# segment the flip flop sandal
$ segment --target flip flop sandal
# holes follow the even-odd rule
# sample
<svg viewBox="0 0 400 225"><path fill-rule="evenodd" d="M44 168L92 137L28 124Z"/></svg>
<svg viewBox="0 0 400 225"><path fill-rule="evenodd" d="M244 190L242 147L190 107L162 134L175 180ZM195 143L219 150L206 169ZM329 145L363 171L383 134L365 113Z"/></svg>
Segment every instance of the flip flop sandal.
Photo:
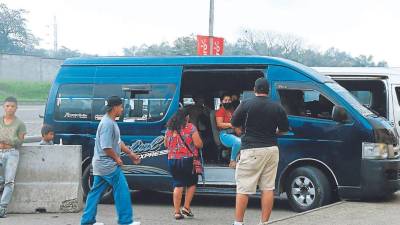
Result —
<svg viewBox="0 0 400 225"><path fill-rule="evenodd" d="M181 212L182 214L188 217L193 218L194 216L194 214L190 211L192 210L189 210L184 207L182 207Z"/></svg>
<svg viewBox="0 0 400 225"><path fill-rule="evenodd" d="M176 213L175 212L174 217L176 220L184 219L184 216L180 213Z"/></svg>

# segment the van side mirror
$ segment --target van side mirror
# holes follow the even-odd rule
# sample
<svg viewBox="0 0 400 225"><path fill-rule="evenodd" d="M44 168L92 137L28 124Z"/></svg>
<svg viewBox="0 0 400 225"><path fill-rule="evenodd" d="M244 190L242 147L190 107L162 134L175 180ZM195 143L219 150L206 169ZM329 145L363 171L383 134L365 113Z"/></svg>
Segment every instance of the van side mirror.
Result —
<svg viewBox="0 0 400 225"><path fill-rule="evenodd" d="M347 121L348 118L346 110L343 107L339 106L335 106L333 107L332 116L333 120L337 122L342 123L346 121Z"/></svg>

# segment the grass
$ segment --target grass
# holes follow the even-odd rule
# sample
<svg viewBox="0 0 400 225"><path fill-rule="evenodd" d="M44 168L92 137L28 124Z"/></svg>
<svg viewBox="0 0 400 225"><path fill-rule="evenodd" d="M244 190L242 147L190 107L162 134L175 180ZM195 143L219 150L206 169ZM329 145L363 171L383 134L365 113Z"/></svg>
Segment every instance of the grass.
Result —
<svg viewBox="0 0 400 225"><path fill-rule="evenodd" d="M16 81L0 80L0 101L4 100L7 96L13 96L17 98L19 102L45 102L46 100L51 86L51 82L43 82L21 81Z"/></svg>

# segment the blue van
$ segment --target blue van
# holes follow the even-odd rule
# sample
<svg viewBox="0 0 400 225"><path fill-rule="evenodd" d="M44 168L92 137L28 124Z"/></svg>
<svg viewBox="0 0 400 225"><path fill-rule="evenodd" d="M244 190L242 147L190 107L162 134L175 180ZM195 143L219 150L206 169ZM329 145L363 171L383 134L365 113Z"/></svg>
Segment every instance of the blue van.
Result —
<svg viewBox="0 0 400 225"><path fill-rule="evenodd" d="M346 90L330 78L300 64L283 59L266 57L120 57L76 58L65 60L52 86L47 103L44 122L54 127L57 141L62 139L63 143L82 145L83 149L82 169L83 173L83 190L88 193L92 181L91 164L96 128L104 113L105 98L112 95L120 96L124 103L124 113L118 120L123 140L132 150L141 155L142 161L141 165L132 165L129 159L123 156L124 165L123 169L132 190L142 190L171 191L171 177L167 169L167 151L163 145L163 138L166 122L179 107L191 107L200 97L204 108L209 110L196 122L206 146L202 150L205 168L204 180L199 183L197 192L206 194L227 195L235 193L234 169L229 168L223 152L226 151L217 138L218 132L215 126L214 112L219 106L219 96L224 92L239 93L242 99L251 96L255 79L265 76L270 82L271 87L270 98L283 105L287 112L291 129L289 133L279 137L280 160L276 182L276 195L286 192L290 205L297 211L303 211L315 208L329 203L338 197L348 199L360 199L386 196L398 190L400 186L400 165L398 140L396 131L385 119L376 115L362 105ZM112 199L112 190L107 190L103 197L104 201Z"/></svg>

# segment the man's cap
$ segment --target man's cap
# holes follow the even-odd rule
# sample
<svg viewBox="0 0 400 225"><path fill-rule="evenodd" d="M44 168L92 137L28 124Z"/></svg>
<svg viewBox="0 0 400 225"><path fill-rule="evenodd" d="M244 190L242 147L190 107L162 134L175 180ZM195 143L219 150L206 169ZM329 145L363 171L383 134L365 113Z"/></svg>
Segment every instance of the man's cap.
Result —
<svg viewBox="0 0 400 225"><path fill-rule="evenodd" d="M111 96L106 99L107 104L106 105L106 111L109 111L113 108L111 107L122 105L122 101L120 97L116 96Z"/></svg>
<svg viewBox="0 0 400 225"><path fill-rule="evenodd" d="M269 91L269 83L267 79L263 78L258 78L255 82L254 88L256 92L261 93L268 93Z"/></svg>

